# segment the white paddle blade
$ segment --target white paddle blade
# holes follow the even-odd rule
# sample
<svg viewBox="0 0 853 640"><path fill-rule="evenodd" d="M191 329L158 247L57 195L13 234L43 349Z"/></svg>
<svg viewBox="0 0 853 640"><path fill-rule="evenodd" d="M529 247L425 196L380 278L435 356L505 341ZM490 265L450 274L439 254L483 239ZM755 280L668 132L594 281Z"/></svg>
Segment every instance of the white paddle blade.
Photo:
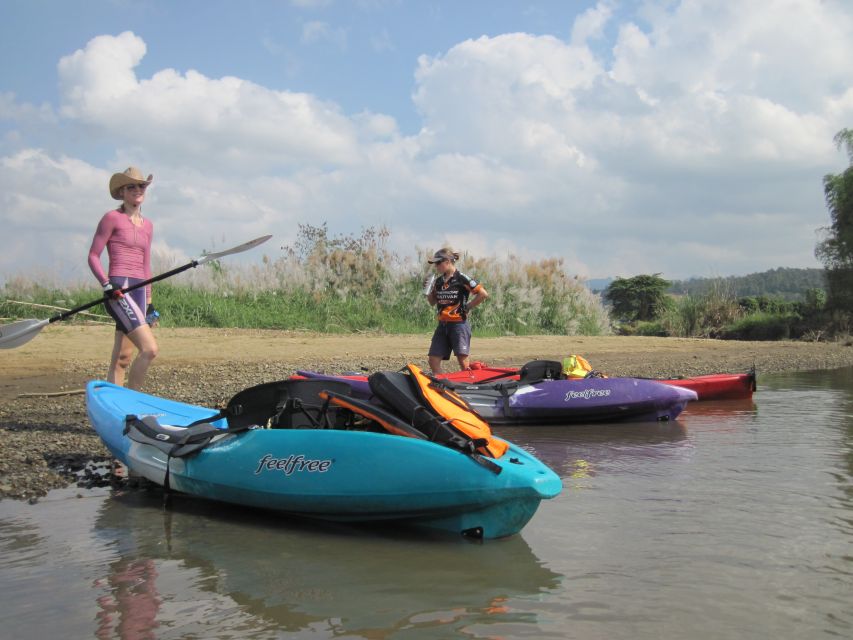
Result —
<svg viewBox="0 0 853 640"><path fill-rule="evenodd" d="M0 327L0 348L14 348L22 345L29 341L45 326L49 324L49 320L41 320L29 319L20 321Z"/></svg>
<svg viewBox="0 0 853 640"><path fill-rule="evenodd" d="M198 258L195 262L200 265L210 261L218 259L225 256L243 252L250 250L267 241L273 236L271 235L265 235L240 245L236 247L219 252L207 254Z"/></svg>

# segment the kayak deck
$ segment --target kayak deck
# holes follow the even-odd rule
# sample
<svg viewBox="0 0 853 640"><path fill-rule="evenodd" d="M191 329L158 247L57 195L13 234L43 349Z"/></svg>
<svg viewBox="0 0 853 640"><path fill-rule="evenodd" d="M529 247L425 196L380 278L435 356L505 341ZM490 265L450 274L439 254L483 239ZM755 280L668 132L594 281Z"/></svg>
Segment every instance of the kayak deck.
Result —
<svg viewBox="0 0 853 640"><path fill-rule="evenodd" d="M324 520L358 522L384 521L494 539L517 533L533 516L542 500L556 496L562 488L559 477L531 454L513 445L501 459L490 460L499 471L492 471L461 452L428 441L376 432L327 428L259 428L222 436L188 457L171 457L158 447L132 440L125 434L126 416L155 416L160 425L180 425L217 416L217 411L128 390L106 382L94 381L87 386L87 408L92 423L109 450L133 472L163 486L195 496ZM223 417L213 423L224 430L228 423Z"/></svg>

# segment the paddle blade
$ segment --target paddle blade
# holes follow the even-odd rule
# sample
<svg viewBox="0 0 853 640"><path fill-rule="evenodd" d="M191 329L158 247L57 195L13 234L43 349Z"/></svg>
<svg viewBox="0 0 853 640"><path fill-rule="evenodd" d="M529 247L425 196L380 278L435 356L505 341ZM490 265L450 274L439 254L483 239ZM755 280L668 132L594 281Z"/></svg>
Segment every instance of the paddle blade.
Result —
<svg viewBox="0 0 853 640"><path fill-rule="evenodd" d="M270 239L273 235L265 235L240 245L236 247L219 252L207 254L198 258L195 262L200 265L210 261L218 259L225 256L247 251L254 248Z"/></svg>
<svg viewBox="0 0 853 640"><path fill-rule="evenodd" d="M22 345L29 341L45 326L51 321L43 320L27 319L0 327L0 348L14 348Z"/></svg>

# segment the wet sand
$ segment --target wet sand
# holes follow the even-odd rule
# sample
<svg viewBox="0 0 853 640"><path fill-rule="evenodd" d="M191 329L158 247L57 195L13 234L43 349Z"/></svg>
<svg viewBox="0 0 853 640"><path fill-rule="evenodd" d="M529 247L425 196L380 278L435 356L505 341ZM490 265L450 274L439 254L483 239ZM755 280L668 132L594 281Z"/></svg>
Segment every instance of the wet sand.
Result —
<svg viewBox="0 0 853 640"><path fill-rule="evenodd" d="M71 325L48 327L22 347L0 351L0 497L35 500L51 489L69 484L69 469L80 469L87 460L107 460L107 453L88 422L82 390L88 380L105 378L114 333L110 327ZM327 335L276 331L220 329L157 329L161 353L149 373L145 392L212 407L224 404L235 392L255 384L285 378L301 367L337 372L360 370L397 369L409 361L425 367L429 336L368 334ZM848 342L743 342L691 339L607 336L601 337L515 336L496 338L473 338L471 359L497 365L519 365L534 359L559 359L570 354L584 355L595 369L614 375L657 377L745 371L755 365L761 390L761 374L853 366L853 346Z"/></svg>

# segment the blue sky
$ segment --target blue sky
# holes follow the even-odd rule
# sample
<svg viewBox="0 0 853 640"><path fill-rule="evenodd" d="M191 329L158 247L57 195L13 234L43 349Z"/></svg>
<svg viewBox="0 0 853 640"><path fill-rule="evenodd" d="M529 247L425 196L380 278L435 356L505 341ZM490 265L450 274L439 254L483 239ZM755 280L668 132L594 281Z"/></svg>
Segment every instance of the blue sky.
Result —
<svg viewBox="0 0 853 640"><path fill-rule="evenodd" d="M164 263L264 233L273 233L278 247L293 242L297 224L326 222L333 233L356 233L363 227L388 225L392 248L408 256L449 243L476 256L563 257L568 274L593 277L659 272L670 278L741 274L783 266L819 266L812 255L819 227L827 224L821 176L845 169L846 157L831 144L834 133L853 122L853 7L845 1L771 0L761 3L702 0L539 2L328 0L221 2L3 0L0 7L0 211L8 233L0 257L0 279L35 269L79 279L89 277L84 258L97 220L113 203L105 194L108 177L131 163L156 176L145 207L155 224L155 250Z"/></svg>
<svg viewBox="0 0 853 640"><path fill-rule="evenodd" d="M515 32L568 36L575 16L595 2L496 2L487 0L452 2L367 0L363 2L335 0L313 2L261 1L217 1L139 2L107 1L62 2L38 0L6 0L3 9L4 20L0 28L0 52L5 60L23 60L25 64L6 64L2 70L3 86L28 102L57 101L59 96L55 82L57 61L97 35L133 31L149 44L149 52L136 70L143 77L163 68L195 69L209 77L239 76L273 89L308 92L335 101L348 113L366 109L395 114L405 131L415 133L420 124L410 96L414 86L413 70L419 54L439 55L465 39Z"/></svg>

